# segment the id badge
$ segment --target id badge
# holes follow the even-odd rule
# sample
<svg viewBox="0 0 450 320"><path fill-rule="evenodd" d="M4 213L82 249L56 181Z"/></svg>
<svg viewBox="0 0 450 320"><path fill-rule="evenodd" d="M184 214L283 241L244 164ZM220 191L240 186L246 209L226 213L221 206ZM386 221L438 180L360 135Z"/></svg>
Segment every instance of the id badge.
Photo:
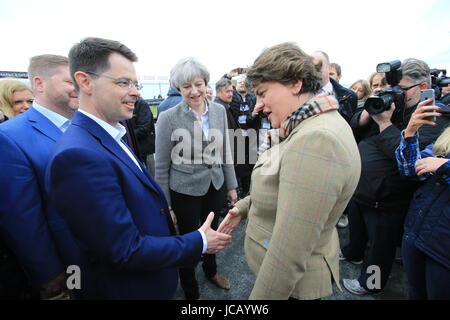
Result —
<svg viewBox="0 0 450 320"><path fill-rule="evenodd" d="M247 120L247 115L242 115L238 117L238 120L239 124L246 124Z"/></svg>
<svg viewBox="0 0 450 320"><path fill-rule="evenodd" d="M265 129L270 129L271 127L271 126L268 120L267 119L263 119L262 122L262 128Z"/></svg>

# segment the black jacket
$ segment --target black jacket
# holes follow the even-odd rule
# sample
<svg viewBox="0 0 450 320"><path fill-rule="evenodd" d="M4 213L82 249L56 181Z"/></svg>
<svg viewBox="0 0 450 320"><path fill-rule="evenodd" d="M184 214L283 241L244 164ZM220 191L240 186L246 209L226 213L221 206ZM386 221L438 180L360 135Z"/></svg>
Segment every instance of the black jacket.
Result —
<svg viewBox="0 0 450 320"><path fill-rule="evenodd" d="M0 238L0 300L20 300L39 299L39 295L38 288L33 288L30 283L28 277L15 256L6 246L1 237Z"/></svg>
<svg viewBox="0 0 450 320"><path fill-rule="evenodd" d="M228 129L232 129L235 130L239 128L239 127L233 116L230 111L230 105L218 97L216 96L214 100L214 102L221 104L225 108L227 117Z"/></svg>
<svg viewBox="0 0 450 320"><path fill-rule="evenodd" d="M154 118L149 106L145 100L139 97L135 104L135 107L133 113L133 117L131 120L132 127L139 147L140 156L144 163L147 155L155 153L155 133Z"/></svg>
<svg viewBox="0 0 450 320"><path fill-rule="evenodd" d="M230 111L235 121L239 126L243 130L254 128L252 129L260 129L260 119L259 115L252 115L254 107L256 103L256 96L250 93L245 96L245 102L241 95L234 88L232 101L230 104ZM239 116L243 115L247 116L245 124L239 124ZM246 104L250 109L247 111L241 111L241 106Z"/></svg>
<svg viewBox="0 0 450 320"><path fill-rule="evenodd" d="M242 97L233 86L233 94L232 101L230 104L230 111L236 123L240 128L244 130L252 128L255 129L260 129L261 125L261 120L259 115L254 116L252 114L254 107L256 104L256 95L249 93L245 96L245 103ZM239 116L245 115L247 116L245 124L239 124ZM248 104L249 110L245 112L241 112L241 105ZM226 73L222 78L230 79Z"/></svg>
<svg viewBox="0 0 450 320"><path fill-rule="evenodd" d="M406 210L408 208L412 195L419 185L419 184L402 177L398 171L395 152L400 143L401 131L405 129L416 107L411 107L402 112L395 113L392 119L393 124L380 133L378 125L372 120L367 126L364 136L358 145L360 153L362 164L361 178L354 194L354 199L359 202L369 206L380 208L390 208ZM419 137L420 149L424 149L428 145L434 142L441 133L450 122L448 117L443 116L437 118L437 126L422 126L419 130ZM353 117L358 119L363 110L358 110Z"/></svg>
<svg viewBox="0 0 450 320"><path fill-rule="evenodd" d="M450 105L450 93L445 95L439 100L445 105Z"/></svg>
<svg viewBox="0 0 450 320"><path fill-rule="evenodd" d="M351 90L346 88L341 85L336 81L330 77L330 81L332 85L338 101L339 105L339 112L349 124L356 110L357 106L357 95Z"/></svg>

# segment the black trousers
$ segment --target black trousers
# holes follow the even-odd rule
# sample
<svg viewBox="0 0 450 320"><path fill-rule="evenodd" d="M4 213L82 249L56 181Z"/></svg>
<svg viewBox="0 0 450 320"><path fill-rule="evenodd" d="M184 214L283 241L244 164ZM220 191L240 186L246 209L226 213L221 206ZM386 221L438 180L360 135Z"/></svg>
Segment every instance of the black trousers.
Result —
<svg viewBox="0 0 450 320"><path fill-rule="evenodd" d="M176 216L180 234L184 234L192 232L198 229L204 222L211 211L215 213L214 219L211 225L212 228L216 230L218 226L219 213L223 204L223 192L217 190L211 185L207 193L202 196L192 196L183 194L170 190L172 206L171 206ZM195 275L195 268L180 268L179 271L181 285L185 293L187 299L199 299L199 290L197 281ZM203 262L202 266L206 277L210 278L214 276L217 272L216 258L215 254L205 254L203 257Z"/></svg>
<svg viewBox="0 0 450 320"><path fill-rule="evenodd" d="M360 260L364 258L360 275L358 279L361 286L367 290L372 291L379 291L384 289L391 271L395 256L396 248L402 236L404 219L408 208L388 210L370 207L357 202L353 198L348 205L349 230L350 240L348 245L341 249L344 256L351 260ZM374 273L367 269L371 266L376 266L380 268L380 288L374 289L367 287L367 280ZM366 257L365 252L368 243L370 243Z"/></svg>

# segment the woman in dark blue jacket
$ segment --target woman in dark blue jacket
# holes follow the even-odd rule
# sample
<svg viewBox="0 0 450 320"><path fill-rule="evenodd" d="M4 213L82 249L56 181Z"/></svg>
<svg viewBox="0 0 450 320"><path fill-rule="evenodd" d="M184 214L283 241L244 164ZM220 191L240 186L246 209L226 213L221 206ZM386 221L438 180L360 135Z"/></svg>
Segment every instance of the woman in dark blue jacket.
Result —
<svg viewBox="0 0 450 320"><path fill-rule="evenodd" d="M424 106L431 101L427 100L419 105L417 109L413 114L407 128L402 133L401 143L396 151L399 170L403 175L417 178L426 182L415 193L405 221L402 245L403 262L409 285L409 299L450 299L450 127L444 130L434 144L429 146L420 153L418 145L418 135L417 130L423 125L433 125L435 123L425 118L434 115L441 116L441 114L432 114L432 110L440 110L439 106Z"/></svg>

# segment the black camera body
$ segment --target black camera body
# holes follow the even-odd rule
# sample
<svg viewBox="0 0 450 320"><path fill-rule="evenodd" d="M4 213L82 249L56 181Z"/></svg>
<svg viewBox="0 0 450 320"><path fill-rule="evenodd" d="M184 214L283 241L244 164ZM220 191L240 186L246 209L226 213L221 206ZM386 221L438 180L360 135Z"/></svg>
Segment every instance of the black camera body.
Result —
<svg viewBox="0 0 450 320"><path fill-rule="evenodd" d="M364 105L364 109L371 115L376 115L390 109L392 103L394 103L396 107L394 114L399 112L405 108L405 97L404 92L398 85L402 77L401 64L400 60L394 60L394 61L378 64L376 70L380 73L385 73L387 82L390 86L389 88L381 91L367 99Z"/></svg>
<svg viewBox="0 0 450 320"><path fill-rule="evenodd" d="M432 89L434 89L435 93L436 100L439 100L441 97L441 89L439 88L446 87L450 84L450 78L446 76L446 70L444 69L431 69L430 72L431 77Z"/></svg>

